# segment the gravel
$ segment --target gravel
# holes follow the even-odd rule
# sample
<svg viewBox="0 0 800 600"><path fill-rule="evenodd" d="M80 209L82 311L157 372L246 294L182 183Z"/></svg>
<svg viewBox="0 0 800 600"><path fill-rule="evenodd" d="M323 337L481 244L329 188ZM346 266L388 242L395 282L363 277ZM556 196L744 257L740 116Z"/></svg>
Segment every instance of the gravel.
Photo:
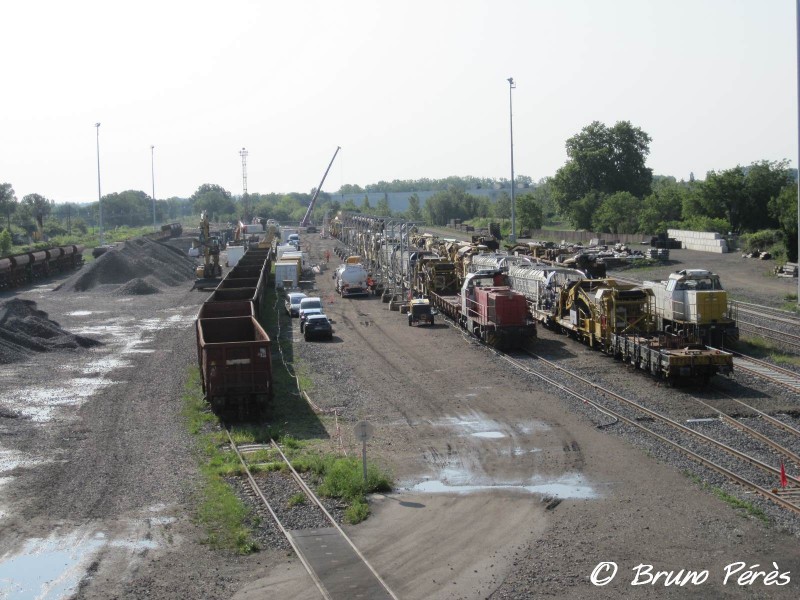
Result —
<svg viewBox="0 0 800 600"><path fill-rule="evenodd" d="M35 353L50 352L94 347L100 345L99 341L83 336L74 334L62 328L57 322L50 320L47 313L38 309L36 302L30 300L12 299L0 305L0 365L23 360Z"/></svg>

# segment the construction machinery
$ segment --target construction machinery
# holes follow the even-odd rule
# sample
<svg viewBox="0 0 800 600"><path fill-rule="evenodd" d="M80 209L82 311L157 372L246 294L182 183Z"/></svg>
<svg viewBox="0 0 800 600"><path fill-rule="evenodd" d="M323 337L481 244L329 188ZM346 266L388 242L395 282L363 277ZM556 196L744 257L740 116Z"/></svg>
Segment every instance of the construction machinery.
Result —
<svg viewBox="0 0 800 600"><path fill-rule="evenodd" d="M341 147L337 146L336 150L325 172L319 185L315 191L305 214L300 223L300 227L307 227L309 224L311 216L313 210L318 196L321 190L330 169Z"/></svg>
<svg viewBox="0 0 800 600"><path fill-rule="evenodd" d="M222 274L219 258L220 250L219 238L211 236L210 228L210 224L207 211L201 212L200 227L200 233L198 243L204 261L202 265L198 265L196 269L196 280L194 285L194 289L209 289L218 285Z"/></svg>

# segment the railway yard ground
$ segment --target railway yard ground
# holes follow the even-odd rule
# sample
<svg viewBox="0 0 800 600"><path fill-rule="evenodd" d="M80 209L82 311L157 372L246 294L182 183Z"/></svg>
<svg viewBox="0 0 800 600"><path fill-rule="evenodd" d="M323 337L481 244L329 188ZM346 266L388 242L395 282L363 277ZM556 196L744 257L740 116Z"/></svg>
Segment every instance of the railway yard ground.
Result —
<svg viewBox="0 0 800 600"><path fill-rule="evenodd" d="M800 592L800 519L580 400L518 368L439 318L434 327L408 327L406 319L376 297L342 299L334 291L335 240L305 234L301 240L313 263L322 263L327 249L333 257L304 291L320 296L334 324L333 341L305 342L279 301L273 305L287 351L273 354L273 366L285 360L308 380L307 394L320 409L307 443L322 450L361 454L351 429L357 421L368 420L376 430L368 445L368 458L393 474L394 491L369 497L370 518L344 529L399 599L642 598L796 598ZM184 388L196 361L194 318L208 292L191 291L191 270L176 252L151 260L145 248L104 271L92 265L26 289L0 292L0 304L15 298L32 301L66 332L101 343L66 343L21 356L0 349L0 597L306 599L320 596L296 556L260 529L270 528L266 518L251 520L262 549L247 556L211 548L197 509L203 486L196 446L182 415ZM800 397L745 374L716 378L706 389L673 388L541 327L532 352L675 419L715 433L732 445L739 436L696 398L739 417L751 417L731 396L800 429ZM734 298L779 307L798 289L796 280L772 277L769 262L681 250L671 252L672 263L660 269L624 270L625 277L659 279L680 268L707 268L717 273ZM708 570L708 579L697 585L633 585L637 565L652 565L652 571ZM790 583L779 586L739 579L747 570L770 572L789 573ZM589 578L600 563L617 563L617 577L606 586L594 586ZM527 354L513 358L561 383L567 379ZM800 465L785 461L789 477L800 477ZM780 457L756 450L765 462L777 465ZM725 582L726 568L740 570Z"/></svg>

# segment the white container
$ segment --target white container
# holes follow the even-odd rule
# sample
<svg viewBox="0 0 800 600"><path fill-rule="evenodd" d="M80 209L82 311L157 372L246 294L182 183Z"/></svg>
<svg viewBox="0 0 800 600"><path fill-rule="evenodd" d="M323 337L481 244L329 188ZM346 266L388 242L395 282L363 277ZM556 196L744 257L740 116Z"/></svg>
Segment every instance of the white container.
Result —
<svg viewBox="0 0 800 600"><path fill-rule="evenodd" d="M299 281L298 265L296 261L288 261L282 262L280 261L275 264L275 285L276 289L281 289L287 287L295 288L298 287Z"/></svg>
<svg viewBox="0 0 800 600"><path fill-rule="evenodd" d="M228 246L226 251L227 253L227 266L232 267L236 266L244 254L244 246Z"/></svg>

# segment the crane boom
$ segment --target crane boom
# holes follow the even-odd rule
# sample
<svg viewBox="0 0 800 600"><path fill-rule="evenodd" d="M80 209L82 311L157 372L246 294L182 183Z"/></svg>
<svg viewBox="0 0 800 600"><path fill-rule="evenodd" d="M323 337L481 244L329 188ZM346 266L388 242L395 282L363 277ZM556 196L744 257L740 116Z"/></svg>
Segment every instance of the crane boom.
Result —
<svg viewBox="0 0 800 600"><path fill-rule="evenodd" d="M307 210L303 218L300 223L300 227L305 227L307 226L316 201L330 169L341 147L337 146L336 150L325 172L319 185L315 191Z"/></svg>

